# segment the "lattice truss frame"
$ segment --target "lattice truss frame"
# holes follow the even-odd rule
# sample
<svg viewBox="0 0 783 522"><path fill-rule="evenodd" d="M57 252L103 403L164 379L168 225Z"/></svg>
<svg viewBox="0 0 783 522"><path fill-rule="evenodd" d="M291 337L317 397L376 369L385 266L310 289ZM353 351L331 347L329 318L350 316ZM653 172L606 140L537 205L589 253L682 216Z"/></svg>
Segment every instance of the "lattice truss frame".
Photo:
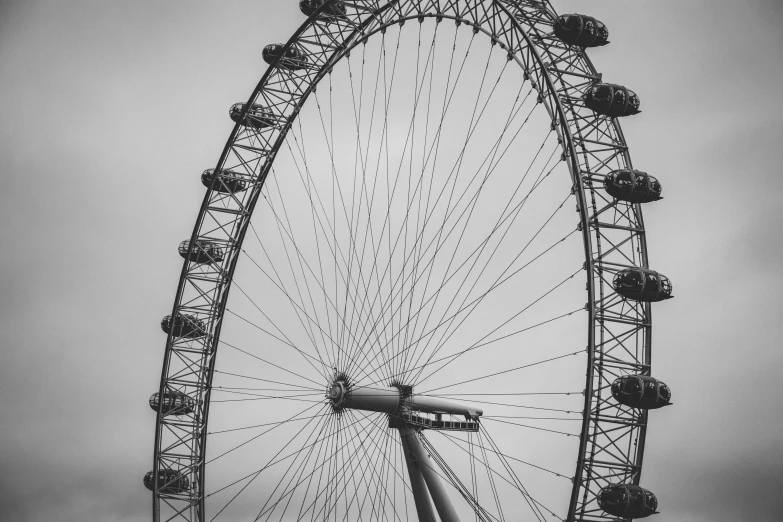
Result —
<svg viewBox="0 0 783 522"><path fill-rule="evenodd" d="M626 374L650 374L651 305L623 299L612 288L612 276L622 268L648 266L644 227L640 205L615 200L600 187L606 173L633 167L619 122L583 107L585 89L602 78L581 48L567 46L551 33L556 14L547 1L534 0L359 0L338 2L345 6L345 17L325 18L316 13L287 41L286 48L296 47L308 58L305 68L291 71L276 62L269 67L245 105L259 104L271 111L274 124L262 129L236 124L216 167L243 173L249 189L236 193L218 191L222 182L217 176L203 201L189 244L205 240L224 249L223 259L210 264L185 260L172 313L194 316L206 325L206 335L199 338L168 336L159 392L179 392L188 396L194 406L191 414L166 417L159 406L155 439L153 520L204 520L205 462L210 392L222 322L232 278L250 218L276 154L301 107L320 81L343 56L385 26L423 17L458 21L486 34L522 67L548 112L563 149L562 159L568 162L584 245L588 315L587 346L588 358L583 425L567 521L617 520L599 509L595 498L602 487L617 482L639 484L647 422L647 412L620 405L611 399L610 386L615 377ZM170 469L188 478L191 487L183 493L164 493L165 484L158 482L158 470Z"/></svg>

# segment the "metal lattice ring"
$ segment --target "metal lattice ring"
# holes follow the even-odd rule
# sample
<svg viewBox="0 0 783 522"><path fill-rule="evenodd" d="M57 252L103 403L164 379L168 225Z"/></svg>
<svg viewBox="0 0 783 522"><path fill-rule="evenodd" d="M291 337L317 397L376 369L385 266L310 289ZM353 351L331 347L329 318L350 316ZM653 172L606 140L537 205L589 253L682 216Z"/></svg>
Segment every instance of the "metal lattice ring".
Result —
<svg viewBox="0 0 783 522"><path fill-rule="evenodd" d="M657 511L657 498L639 485L649 410L670 404L671 390L651 375L651 303L672 297L669 279L648 267L641 207L662 198L659 181L633 167L618 120L639 113L640 97L625 86L603 82L584 50L608 43L608 29L599 21L586 15L557 15L546 1L302 0L300 7L309 18L285 44L268 44L262 54L269 67L246 102L232 105L228 116L236 123L217 165L200 176L207 190L193 233L177 249L185 260L173 309L160 325L168 334L160 388L149 403L157 413L154 466L143 481L153 493L153 520L443 520L609 520L644 517Z"/></svg>

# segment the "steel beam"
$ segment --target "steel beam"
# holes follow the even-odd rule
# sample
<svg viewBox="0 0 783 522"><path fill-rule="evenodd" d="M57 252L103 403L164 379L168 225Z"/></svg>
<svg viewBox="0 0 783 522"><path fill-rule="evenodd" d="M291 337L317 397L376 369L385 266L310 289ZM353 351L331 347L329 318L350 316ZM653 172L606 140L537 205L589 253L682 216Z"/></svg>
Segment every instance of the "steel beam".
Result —
<svg viewBox="0 0 783 522"><path fill-rule="evenodd" d="M413 395L405 401L405 406L411 410L433 413L460 415L473 418L483 415L483 410L474 406L440 398L417 395Z"/></svg>
<svg viewBox="0 0 783 522"><path fill-rule="evenodd" d="M401 409L438 414L459 415L474 419L484 414L483 410L472 405L462 403L437 397L414 395L404 398L397 387L383 387L349 386L341 381L335 381L327 392L328 397L336 404L346 408L391 414L397 413Z"/></svg>
<svg viewBox="0 0 783 522"><path fill-rule="evenodd" d="M416 430L409 425L404 424L399 429L400 435L407 452L412 458L412 462L408 461L409 471L412 466L417 468L423 478L440 518L441 522L461 522L437 474L434 469L426 452L418 438ZM420 522L424 520L419 512ZM417 512L419 508L419 503L417 499Z"/></svg>
<svg viewBox="0 0 783 522"><path fill-rule="evenodd" d="M398 410L401 400L400 391L394 387L369 387L353 386L345 399L344 407L353 409L391 414Z"/></svg>
<svg viewBox="0 0 783 522"><path fill-rule="evenodd" d="M408 437L401 436L401 440L405 456L413 494L419 522L437 522L434 513L424 478L420 470L420 467L411 449L408 441ZM400 432L402 436L402 428Z"/></svg>

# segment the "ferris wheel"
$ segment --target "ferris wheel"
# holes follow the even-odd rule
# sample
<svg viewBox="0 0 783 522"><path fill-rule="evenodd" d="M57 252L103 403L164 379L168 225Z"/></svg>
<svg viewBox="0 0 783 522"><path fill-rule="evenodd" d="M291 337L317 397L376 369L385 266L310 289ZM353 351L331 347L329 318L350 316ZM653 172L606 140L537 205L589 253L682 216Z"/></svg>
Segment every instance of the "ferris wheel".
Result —
<svg viewBox="0 0 783 522"><path fill-rule="evenodd" d="M398 521L627 520L657 513L657 498L640 484L649 411L671 404L671 390L651 373L651 304L672 297L671 281L649 267L642 207L661 198L661 185L654 177L634 168L618 119L639 113L639 96L624 86L603 81L584 49L608 44L608 28L589 15L557 15L546 0L300 0L306 20L287 43L267 45L262 56L268 67L246 102L231 105L228 116L236 123L217 164L200 175L207 190L191 237L178 246L184 262L173 308L160 325L168 335L160 385L149 404L157 413L153 469L143 479L152 496L154 521L269 520Z"/></svg>

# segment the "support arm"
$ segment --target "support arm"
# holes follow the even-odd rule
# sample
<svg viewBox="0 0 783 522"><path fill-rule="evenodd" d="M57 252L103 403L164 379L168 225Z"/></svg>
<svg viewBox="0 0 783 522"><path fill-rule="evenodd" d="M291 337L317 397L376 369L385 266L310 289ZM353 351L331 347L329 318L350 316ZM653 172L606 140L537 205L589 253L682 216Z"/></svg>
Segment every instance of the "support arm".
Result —
<svg viewBox="0 0 783 522"><path fill-rule="evenodd" d="M406 452L413 458L414 462L408 461L409 470L412 464L417 467L425 482L442 522L461 522L425 450L419 440L416 430L405 423L399 430ZM422 515L419 511L420 522L423 522ZM417 512L419 509L419 503L417 499Z"/></svg>
<svg viewBox="0 0 783 522"><path fill-rule="evenodd" d="M419 522L437 522L434 514L424 478L420 469L417 461L413 454L408 441L408 437L401 436L402 444L406 460L406 465L408 469L413 494Z"/></svg>

